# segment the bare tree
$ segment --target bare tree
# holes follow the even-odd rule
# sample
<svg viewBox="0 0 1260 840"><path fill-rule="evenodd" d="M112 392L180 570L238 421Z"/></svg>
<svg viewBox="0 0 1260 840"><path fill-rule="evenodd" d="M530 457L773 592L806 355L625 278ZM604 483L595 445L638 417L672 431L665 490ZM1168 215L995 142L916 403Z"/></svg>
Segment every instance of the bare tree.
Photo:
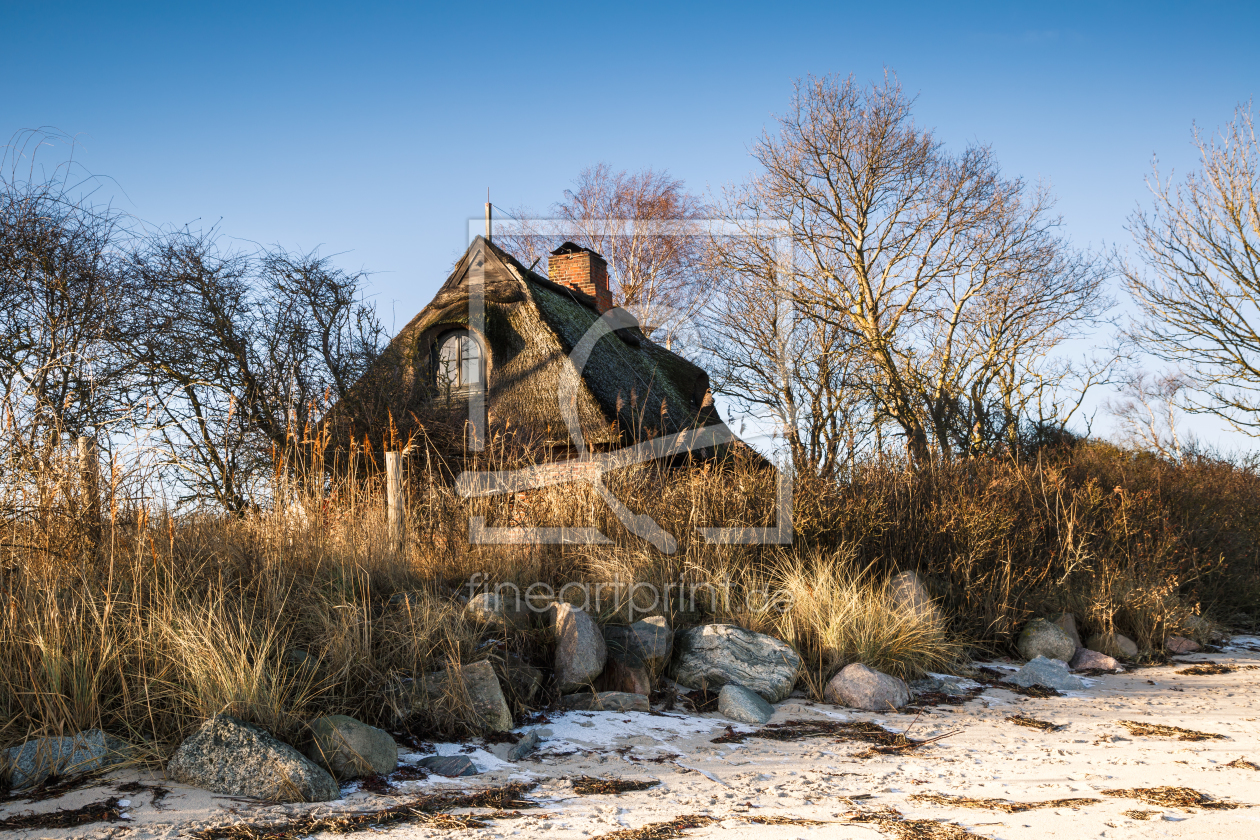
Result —
<svg viewBox="0 0 1260 840"><path fill-rule="evenodd" d="M709 276L699 269L706 208L700 200L686 191L683 181L649 168L638 172L616 171L603 163L582 170L563 200L552 207L553 219L542 220L523 210L517 212L523 230L498 241L521 256L527 265L541 259L567 239L599 252L608 263L610 286L615 304L635 311L651 335L669 345L702 304Z"/></svg>
<svg viewBox="0 0 1260 840"><path fill-rule="evenodd" d="M186 230L157 234L134 249L128 269L131 306L125 349L135 361L137 395L145 399L155 428L161 438L168 468L187 491L183 501L213 500L230 511L244 511L258 494L258 482L273 470L277 458L297 444L326 407L343 396L376 356L383 332L373 310L358 299L364 274L342 272L315 254L295 255L279 249L255 254L221 249L214 231L199 233Z"/></svg>
<svg viewBox="0 0 1260 840"><path fill-rule="evenodd" d="M715 389L750 415L770 418L787 446L795 474L833 480L852 462L874 426L863 383L870 377L850 331L811 309L794 304L785 293L784 256L774 230L760 230L748 217L743 218L749 235L731 237L714 234L707 249L708 271L718 279L702 317L701 343Z"/></svg>
<svg viewBox="0 0 1260 840"><path fill-rule="evenodd" d="M121 307L117 250L126 219L113 210L90 203L96 181L77 167L71 154L45 172L35 150L64 142L73 149L73 141L43 132L22 132L7 149L0 165L0 446L7 459L6 477L38 489L41 510L53 489L46 485L51 466L75 436L104 434L107 427L119 421L124 406L120 399L126 363L111 352L110 331Z"/></svg>
<svg viewBox="0 0 1260 840"><path fill-rule="evenodd" d="M1155 206L1130 218L1130 227L1146 265L1126 267L1127 285L1145 317L1132 331L1140 346L1158 358L1187 369L1194 386L1186 391L1188 411L1217 415L1247 434L1260 437L1260 149L1251 112L1242 106L1218 137L1206 137L1196 128L1193 135L1200 154L1200 167L1178 183L1161 180L1157 170L1150 182Z"/></svg>
<svg viewBox="0 0 1260 840"><path fill-rule="evenodd" d="M1116 417L1122 437L1140 447L1157 453L1170 460L1179 462L1194 445L1193 439L1187 439L1179 428L1179 405L1188 391L1194 387L1189 376L1180 371L1174 371L1155 376L1138 370L1128 375L1121 383L1119 399L1107 402L1107 410Z"/></svg>
<svg viewBox="0 0 1260 840"><path fill-rule="evenodd" d="M865 389L874 417L890 420L905 437L910 455L918 463L988 448L995 433L1001 442L1014 443L1021 415L1036 407L1053 414L1031 419L1064 424L1079 402L1053 394L1080 372L1052 357L1056 347L1094 323L1109 303L1103 294L1106 264L1072 248L1059 233L1048 194L1001 176L989 148L972 147L951 155L931 133L913 123L910 100L892 77L866 88L849 79L826 77L801 80L777 134L764 134L752 152L764 169L724 214L737 227L751 219L782 219L793 251L781 288L794 306L847 335L861 355ZM1096 382L1099 371L1091 370L1085 379Z"/></svg>

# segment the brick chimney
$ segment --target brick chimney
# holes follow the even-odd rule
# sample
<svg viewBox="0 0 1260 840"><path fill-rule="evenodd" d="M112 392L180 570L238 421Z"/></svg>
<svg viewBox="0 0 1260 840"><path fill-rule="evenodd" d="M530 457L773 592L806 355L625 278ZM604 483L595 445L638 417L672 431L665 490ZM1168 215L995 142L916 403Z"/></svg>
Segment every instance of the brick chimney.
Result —
<svg viewBox="0 0 1260 840"><path fill-rule="evenodd" d="M613 304L608 282L606 261L597 253L588 248L584 248L571 242L566 242L553 252L548 263L548 276L552 281L569 287L593 297L596 302L598 312L602 314L612 308Z"/></svg>

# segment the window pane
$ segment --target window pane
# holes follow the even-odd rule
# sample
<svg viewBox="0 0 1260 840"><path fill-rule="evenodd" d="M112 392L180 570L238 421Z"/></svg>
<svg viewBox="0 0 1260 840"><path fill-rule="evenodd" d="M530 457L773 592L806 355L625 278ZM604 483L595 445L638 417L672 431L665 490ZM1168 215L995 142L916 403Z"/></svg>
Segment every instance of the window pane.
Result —
<svg viewBox="0 0 1260 840"><path fill-rule="evenodd" d="M480 383L480 370L479 347L475 341L467 336L461 336L461 359L462 363L461 378L461 385L474 385Z"/></svg>
<svg viewBox="0 0 1260 840"><path fill-rule="evenodd" d="M452 336L443 341L439 352L438 375L438 383L440 387L455 387L459 385L459 375L460 337Z"/></svg>

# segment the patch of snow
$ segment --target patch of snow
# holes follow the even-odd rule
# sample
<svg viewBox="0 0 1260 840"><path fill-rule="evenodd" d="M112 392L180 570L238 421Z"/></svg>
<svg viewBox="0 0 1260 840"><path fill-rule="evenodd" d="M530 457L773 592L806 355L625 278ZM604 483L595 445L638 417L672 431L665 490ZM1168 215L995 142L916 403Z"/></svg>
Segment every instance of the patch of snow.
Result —
<svg viewBox="0 0 1260 840"><path fill-rule="evenodd" d="M513 763L504 760L481 748L476 748L470 752L466 752L466 745L459 743L439 743L434 745L434 752L427 752L399 753L399 763L415 764L421 759L436 755L441 756L461 756L469 758L480 773L488 772L504 767L516 767Z"/></svg>
<svg viewBox="0 0 1260 840"><path fill-rule="evenodd" d="M680 737L707 733L731 725L738 732L751 732L754 728L735 724L723 719L677 715L653 715L641 712L605 712L575 711L553 716L546 727L552 731L543 741L546 748L555 749L570 745L576 748L603 747L613 746L620 738L647 737L663 744L670 744ZM516 730L522 733L528 729Z"/></svg>
<svg viewBox="0 0 1260 840"><path fill-rule="evenodd" d="M1222 647L1222 652L1230 652L1242 650L1252 652L1260 652L1260 636L1240 635L1231 638Z"/></svg>

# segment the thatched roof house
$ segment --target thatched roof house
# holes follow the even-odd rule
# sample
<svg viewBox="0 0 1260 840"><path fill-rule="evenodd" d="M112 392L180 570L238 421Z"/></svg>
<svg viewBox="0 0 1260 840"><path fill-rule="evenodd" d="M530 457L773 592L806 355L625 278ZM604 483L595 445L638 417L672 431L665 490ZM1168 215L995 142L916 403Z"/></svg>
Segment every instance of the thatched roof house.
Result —
<svg viewBox="0 0 1260 840"><path fill-rule="evenodd" d="M625 310L612 309L605 261L591 250L567 242L549 258L550 279L526 267L490 241L477 236L432 301L395 336L377 362L329 414L335 438L346 432L379 440L392 423L403 437L432 426L460 426L484 407L485 429L491 437L502 434L537 449L568 451L574 442L569 420L577 417L585 444L598 451L723 423L714 407L707 374L700 367L648 339ZM574 361L590 350L579 371ZM692 455L711 456L713 448Z"/></svg>

